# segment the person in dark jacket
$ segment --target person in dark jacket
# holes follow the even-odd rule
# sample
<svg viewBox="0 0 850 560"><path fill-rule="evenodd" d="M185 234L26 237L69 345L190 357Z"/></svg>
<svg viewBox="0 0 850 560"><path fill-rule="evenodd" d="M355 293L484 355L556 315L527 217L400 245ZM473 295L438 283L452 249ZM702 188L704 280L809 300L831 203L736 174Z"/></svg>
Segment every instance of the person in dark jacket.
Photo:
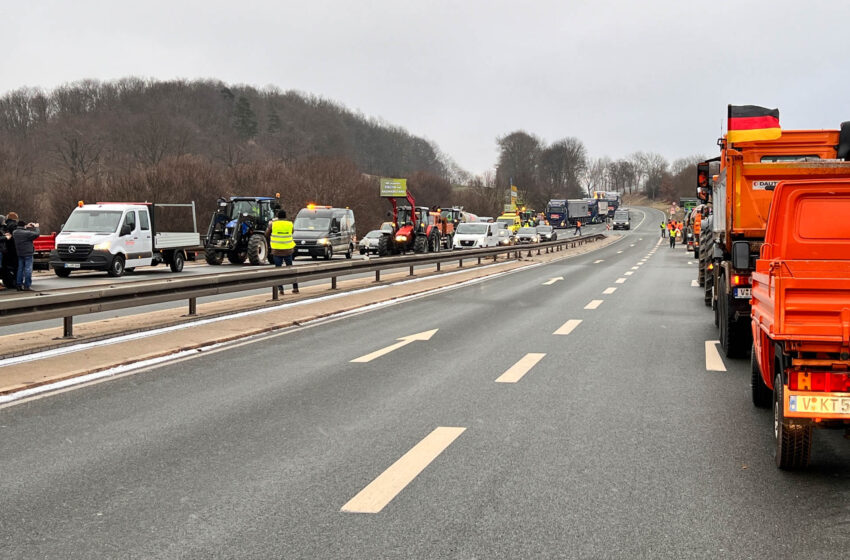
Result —
<svg viewBox="0 0 850 560"><path fill-rule="evenodd" d="M17 255L18 265L16 279L17 290L22 291L31 291L33 263L34 255L34 242L39 236L39 223L26 223L19 221L18 226L12 233L12 237Z"/></svg>
<svg viewBox="0 0 850 560"><path fill-rule="evenodd" d="M18 216L16 212L8 212L6 219L0 238L0 242L5 250L3 257L3 265L0 269L0 275L2 275L3 283L10 287L15 281L17 262L17 256L14 243L12 236L13 231L17 228Z"/></svg>

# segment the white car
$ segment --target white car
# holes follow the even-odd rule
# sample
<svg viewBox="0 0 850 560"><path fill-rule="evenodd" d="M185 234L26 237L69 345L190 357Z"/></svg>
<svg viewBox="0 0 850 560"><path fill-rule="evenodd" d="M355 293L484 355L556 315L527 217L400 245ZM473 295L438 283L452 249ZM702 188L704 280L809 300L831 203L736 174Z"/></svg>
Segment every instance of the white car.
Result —
<svg viewBox="0 0 850 560"><path fill-rule="evenodd" d="M535 244L540 242L540 236L537 231L536 227L521 227L517 233L516 238L518 244L526 243L530 243Z"/></svg>
<svg viewBox="0 0 850 560"><path fill-rule="evenodd" d="M499 243L499 239L497 227L494 223L478 222L467 222L458 224L453 241L453 249L497 247Z"/></svg>

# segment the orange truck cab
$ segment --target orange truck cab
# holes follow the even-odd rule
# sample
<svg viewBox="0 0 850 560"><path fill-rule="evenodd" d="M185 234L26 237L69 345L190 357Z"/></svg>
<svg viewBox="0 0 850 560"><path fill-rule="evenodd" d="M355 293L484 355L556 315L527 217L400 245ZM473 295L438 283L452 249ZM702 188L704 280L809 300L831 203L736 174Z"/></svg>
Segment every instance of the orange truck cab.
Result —
<svg viewBox="0 0 850 560"><path fill-rule="evenodd" d="M774 408L777 467L785 469L803 468L808 465L814 427L847 429L850 425L850 219L850 179L813 179L780 182L774 192L764 239L752 278L752 301L751 328L753 337L752 370L752 396L755 406ZM738 258L748 258L742 246Z"/></svg>
<svg viewBox="0 0 850 560"><path fill-rule="evenodd" d="M841 146L850 146L850 124L845 123L840 134L838 130L783 130L780 139L730 143L723 137L721 144L720 172L717 181L713 181L711 197L713 204L712 233L712 306L715 311L715 323L719 326L721 347L727 357L746 357L751 347L750 320L751 275L762 245L774 188L780 181L833 178L850 178L850 162L838 159ZM839 214L829 211L819 217L826 223L833 221ZM735 244L742 256L735 265L732 257Z"/></svg>

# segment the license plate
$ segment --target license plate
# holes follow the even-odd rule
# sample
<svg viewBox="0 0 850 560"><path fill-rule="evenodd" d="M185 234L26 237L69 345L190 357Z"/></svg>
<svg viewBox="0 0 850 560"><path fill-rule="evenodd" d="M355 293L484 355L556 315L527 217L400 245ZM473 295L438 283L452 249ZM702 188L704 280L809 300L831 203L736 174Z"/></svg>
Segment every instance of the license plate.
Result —
<svg viewBox="0 0 850 560"><path fill-rule="evenodd" d="M734 288L734 298L751 298L751 288Z"/></svg>
<svg viewBox="0 0 850 560"><path fill-rule="evenodd" d="M74 269L79 269L81 265L78 263L65 263L64 266L65 268Z"/></svg>
<svg viewBox="0 0 850 560"><path fill-rule="evenodd" d="M299 249L301 248L297 249L297 252L302 253L308 253L309 251L309 249Z"/></svg>
<svg viewBox="0 0 850 560"><path fill-rule="evenodd" d="M840 417L845 418L850 417L850 396L845 393L840 394L826 393L811 393L805 394L788 392L786 386L786 399L785 406L786 416L799 417L816 417L831 418Z"/></svg>

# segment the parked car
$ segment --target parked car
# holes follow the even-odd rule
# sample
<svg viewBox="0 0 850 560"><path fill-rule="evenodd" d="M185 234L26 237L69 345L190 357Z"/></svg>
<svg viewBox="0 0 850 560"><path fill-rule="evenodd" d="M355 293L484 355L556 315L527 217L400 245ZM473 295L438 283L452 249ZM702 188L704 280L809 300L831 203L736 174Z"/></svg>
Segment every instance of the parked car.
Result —
<svg viewBox="0 0 850 560"><path fill-rule="evenodd" d="M469 222L459 224L454 236L453 245L453 249L496 247L499 243L498 229L494 223L480 222Z"/></svg>
<svg viewBox="0 0 850 560"><path fill-rule="evenodd" d="M378 242L382 235L381 230L372 230L365 235L360 241L358 245L360 254L364 255L372 253L377 254L378 252Z"/></svg>
<svg viewBox="0 0 850 560"><path fill-rule="evenodd" d="M539 243L540 239L540 236L537 230L537 227L523 227L519 229L516 235L516 240L517 244Z"/></svg>
<svg viewBox="0 0 850 560"><path fill-rule="evenodd" d="M553 227L548 225L537 225L537 231L540 236L540 241L552 241L557 240L557 233Z"/></svg>
<svg viewBox="0 0 850 560"><path fill-rule="evenodd" d="M624 209L619 209L615 211L613 221L613 229L630 229L630 214L628 210Z"/></svg>

